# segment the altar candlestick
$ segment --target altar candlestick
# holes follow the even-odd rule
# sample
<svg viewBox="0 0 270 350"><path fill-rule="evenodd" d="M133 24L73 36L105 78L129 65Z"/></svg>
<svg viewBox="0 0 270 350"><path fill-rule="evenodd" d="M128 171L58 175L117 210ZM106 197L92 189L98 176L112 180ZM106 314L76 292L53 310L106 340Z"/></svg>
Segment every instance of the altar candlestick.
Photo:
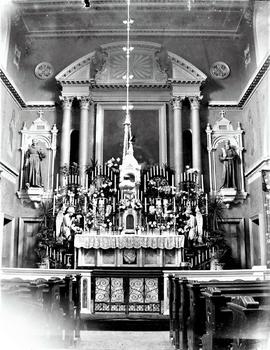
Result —
<svg viewBox="0 0 270 350"><path fill-rule="evenodd" d="M117 182L116 174L114 174L114 189L116 192L116 180Z"/></svg>
<svg viewBox="0 0 270 350"><path fill-rule="evenodd" d="M206 203L206 215L208 215L208 194L205 195Z"/></svg>
<svg viewBox="0 0 270 350"><path fill-rule="evenodd" d="M58 194L58 188L59 178L59 174L57 174L56 177L56 190Z"/></svg>
<svg viewBox="0 0 270 350"><path fill-rule="evenodd" d="M144 192L146 192L146 185L147 179L146 178L146 174L144 174Z"/></svg>
<svg viewBox="0 0 270 350"><path fill-rule="evenodd" d="M86 187L85 185L87 191L88 189L88 174L86 174Z"/></svg>
<svg viewBox="0 0 270 350"><path fill-rule="evenodd" d="M88 212L87 211L87 199L85 195L84 202L84 213Z"/></svg>
<svg viewBox="0 0 270 350"><path fill-rule="evenodd" d="M147 199L145 197L145 212L147 212Z"/></svg>
<svg viewBox="0 0 270 350"><path fill-rule="evenodd" d="M54 194L53 196L53 217L55 214L55 202L56 198Z"/></svg>
<svg viewBox="0 0 270 350"><path fill-rule="evenodd" d="M173 200L173 204L174 214L176 211L176 206L175 197Z"/></svg>
<svg viewBox="0 0 270 350"><path fill-rule="evenodd" d="M202 192L204 192L204 183L203 174L201 174L201 184Z"/></svg>

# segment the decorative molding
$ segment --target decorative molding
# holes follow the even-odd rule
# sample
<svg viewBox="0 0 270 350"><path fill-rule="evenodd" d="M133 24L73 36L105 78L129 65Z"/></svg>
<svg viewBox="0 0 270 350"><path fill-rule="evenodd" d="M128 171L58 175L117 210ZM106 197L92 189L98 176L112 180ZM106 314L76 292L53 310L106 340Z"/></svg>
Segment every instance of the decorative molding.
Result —
<svg viewBox="0 0 270 350"><path fill-rule="evenodd" d="M26 103L23 98L21 94L13 82L11 82L11 81L4 72L2 68L0 68L0 77L2 81L11 94L14 98L21 108L26 108Z"/></svg>
<svg viewBox="0 0 270 350"><path fill-rule="evenodd" d="M167 85L178 84L193 84L198 85L205 81L207 76L196 67L181 57L171 52L168 52L169 59L171 60L173 72L172 79L168 80L166 74L161 72L155 57L157 51L161 49L161 45L153 42L136 41L132 41L132 46L134 46L134 50L131 57L133 61L132 68L134 70L133 75L136 75L136 65L143 65L144 69L144 75L140 76L139 72L134 78L130 86L136 85L140 88L143 84L146 87L159 84ZM58 82L64 85L69 84L75 85L88 84L92 87L102 85L110 87L117 84L125 87L122 77L125 72L123 49L125 42L118 42L102 45L100 49L108 54L105 66L95 80L90 78L91 63L95 55L95 51L88 54L78 59L63 70L55 77ZM119 70L119 65L121 66Z"/></svg>
<svg viewBox="0 0 270 350"><path fill-rule="evenodd" d="M0 181L2 178L6 178L9 181L15 184L16 184L17 180L17 178L19 175L19 171L18 171L14 168L5 162L1 161L0 162Z"/></svg>
<svg viewBox="0 0 270 350"><path fill-rule="evenodd" d="M44 80L46 80L52 77L54 72L53 65L47 62L42 62L38 64L35 69L35 74L37 78Z"/></svg>
<svg viewBox="0 0 270 350"><path fill-rule="evenodd" d="M265 157L256 162L256 163L245 172L245 177L249 180L247 181L251 182L254 180L254 176L256 176L256 174L261 172L261 171L266 169L270 169L270 157Z"/></svg>
<svg viewBox="0 0 270 350"><path fill-rule="evenodd" d="M269 68L270 64L270 55L268 55L268 56L265 60L262 65L253 76L248 83L246 88L243 91L238 101L226 101L228 102L217 101L209 102L209 109L220 109L220 108L228 110L229 109L243 109L243 108L246 104L253 93L265 75Z"/></svg>
<svg viewBox="0 0 270 350"><path fill-rule="evenodd" d="M148 36L161 37L177 37L198 38L217 39L228 40L232 38L237 39L241 39L241 34L238 34L234 31L229 31L225 30L217 32L209 30L210 31L194 31L171 29L162 30L146 29L133 29L130 35L136 37L140 36L144 37L148 35ZM87 37L99 37L103 36L112 37L121 37L125 36L126 32L120 29L102 29L97 30L81 30L77 31L67 30L60 30L53 33L49 31L42 31L42 33L37 33L35 32L27 34L26 37L33 39L46 40L50 38L61 38L74 37L78 38Z"/></svg>
<svg viewBox="0 0 270 350"><path fill-rule="evenodd" d="M218 62L213 63L211 67L210 68L210 73L214 79L225 79L229 76L230 72L230 68L229 67L225 62L218 61Z"/></svg>
<svg viewBox="0 0 270 350"><path fill-rule="evenodd" d="M20 92L19 91L14 82L13 83L9 77L8 77L6 72L1 68L0 69L0 78L3 83L11 94L14 99L22 109L29 110L55 110L55 102L53 101L32 101L26 102L24 98Z"/></svg>

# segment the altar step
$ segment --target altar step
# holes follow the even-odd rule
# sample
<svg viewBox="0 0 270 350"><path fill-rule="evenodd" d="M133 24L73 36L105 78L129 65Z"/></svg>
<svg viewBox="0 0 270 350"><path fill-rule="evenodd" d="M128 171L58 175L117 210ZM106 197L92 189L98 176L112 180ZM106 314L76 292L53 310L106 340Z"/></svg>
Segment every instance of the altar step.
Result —
<svg viewBox="0 0 270 350"><path fill-rule="evenodd" d="M105 313L103 314L88 315L82 317L81 330L100 331L139 331L169 331L169 316L156 314L130 314L132 315Z"/></svg>

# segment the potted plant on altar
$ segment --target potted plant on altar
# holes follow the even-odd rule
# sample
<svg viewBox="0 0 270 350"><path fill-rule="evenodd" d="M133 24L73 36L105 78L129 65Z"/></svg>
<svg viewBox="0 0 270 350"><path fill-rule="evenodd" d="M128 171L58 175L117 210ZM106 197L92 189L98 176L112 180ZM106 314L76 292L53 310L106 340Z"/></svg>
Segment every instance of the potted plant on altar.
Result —
<svg viewBox="0 0 270 350"><path fill-rule="evenodd" d="M56 242L55 240L54 225L53 214L53 210L52 206L50 202L45 202L42 206L42 212L40 216L41 221L40 226L36 235L35 247L34 249L38 260L37 265L41 268L50 268L50 260L49 253L50 249L54 246Z"/></svg>
<svg viewBox="0 0 270 350"><path fill-rule="evenodd" d="M209 200L208 211L208 233L206 239L206 243L211 249L211 255L210 270L218 270L223 269L223 266L227 263L230 256L230 248L227 243L225 237L225 232L220 228L220 224L223 220L224 204L222 200L217 196Z"/></svg>

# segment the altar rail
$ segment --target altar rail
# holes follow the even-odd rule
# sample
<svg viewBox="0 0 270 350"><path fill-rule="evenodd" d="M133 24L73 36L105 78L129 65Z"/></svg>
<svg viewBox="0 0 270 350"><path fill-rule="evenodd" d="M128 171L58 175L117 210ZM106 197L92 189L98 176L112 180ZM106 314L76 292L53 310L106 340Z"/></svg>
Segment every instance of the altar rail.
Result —
<svg viewBox="0 0 270 350"><path fill-rule="evenodd" d="M164 285L163 293L164 297L164 308L162 311L165 315L169 315L169 286L168 279L169 275L177 276L181 278L185 277L189 280L208 281L212 280L229 281L240 279L244 281L265 280L270 281L270 270L262 266L257 266L251 269L233 270L210 271L204 270L168 270L162 269L164 281L163 285ZM48 279L56 277L63 278L68 274L75 275L79 273L82 276L81 281L81 314L91 314L93 311L93 301L91 298L92 269L45 269L15 268L2 268L0 271L0 279L11 279L16 277L28 280L34 280L38 278Z"/></svg>

